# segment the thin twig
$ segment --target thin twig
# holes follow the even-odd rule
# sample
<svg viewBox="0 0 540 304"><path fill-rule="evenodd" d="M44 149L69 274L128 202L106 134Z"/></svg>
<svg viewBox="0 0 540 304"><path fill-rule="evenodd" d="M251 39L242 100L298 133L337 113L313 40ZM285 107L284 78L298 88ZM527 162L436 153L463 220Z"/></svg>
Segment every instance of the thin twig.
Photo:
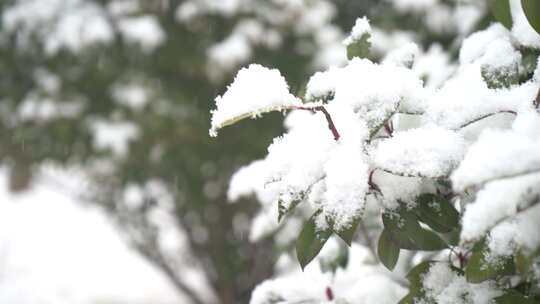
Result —
<svg viewBox="0 0 540 304"><path fill-rule="evenodd" d="M472 124L489 117L499 114L507 113L510 114L516 115L518 114L514 111L510 110L504 110L500 111L483 115L477 118L467 122L458 127L457 129L461 129L466 127Z"/></svg>
<svg viewBox="0 0 540 304"><path fill-rule="evenodd" d="M533 104L537 109L540 108L540 87L536 98L534 102L533 103Z"/></svg>
<svg viewBox="0 0 540 304"><path fill-rule="evenodd" d="M319 111L323 113L328 123L328 127L332 133L334 137L334 140L337 141L340 139L340 135L332 120L331 116L324 106L306 107L301 106L297 106L292 109L302 110L306 110L314 112Z"/></svg>

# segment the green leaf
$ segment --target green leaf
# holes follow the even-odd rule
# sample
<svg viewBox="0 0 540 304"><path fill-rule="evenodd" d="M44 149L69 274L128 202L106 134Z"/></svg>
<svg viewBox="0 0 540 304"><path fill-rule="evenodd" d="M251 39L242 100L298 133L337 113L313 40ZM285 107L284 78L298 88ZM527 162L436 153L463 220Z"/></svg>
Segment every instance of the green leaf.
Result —
<svg viewBox="0 0 540 304"><path fill-rule="evenodd" d="M391 233L386 229L384 229L381 234L379 238L378 245L378 255L380 260L387 269L393 270L398 260L400 252L400 248L393 242Z"/></svg>
<svg viewBox="0 0 540 304"><path fill-rule="evenodd" d="M447 248L446 244L438 235L431 231L422 228L418 222L415 215L411 212L401 208L394 214L383 213L383 221L385 228L387 228L394 243L398 245L400 249L431 251L441 250Z"/></svg>
<svg viewBox="0 0 540 304"><path fill-rule="evenodd" d="M510 2L509 0L490 0L489 3L491 11L496 20L505 26L506 28L511 29L512 27L513 21L511 13Z"/></svg>
<svg viewBox="0 0 540 304"><path fill-rule="evenodd" d="M363 58L368 58L370 54L371 42L370 40L371 36L369 33L364 33L360 38L355 40L347 46L347 56L349 60L351 60L356 57Z"/></svg>
<svg viewBox="0 0 540 304"><path fill-rule="evenodd" d="M319 210L315 212L305 224L296 242L296 248L297 258L303 270L318 254L332 233L330 228L322 231L318 229L315 221L322 211L323 210Z"/></svg>
<svg viewBox="0 0 540 304"><path fill-rule="evenodd" d="M533 299L525 297L524 295L516 291L512 290L506 290L504 294L494 299L496 304L538 304L538 302Z"/></svg>
<svg viewBox="0 0 540 304"><path fill-rule="evenodd" d="M472 254L468 262L465 270L465 274L468 282L473 283L480 283L484 281L506 275L510 275L515 273L515 266L512 258L502 258L495 263L490 263L486 258L489 248L488 249L485 239L476 243L472 250Z"/></svg>
<svg viewBox="0 0 540 304"><path fill-rule="evenodd" d="M418 217L418 219L426 224L435 231L443 233L448 233L458 227L459 223L459 213L451 203L450 201L442 197L432 194L423 194L417 198L417 204L414 211Z"/></svg>
<svg viewBox="0 0 540 304"><path fill-rule="evenodd" d="M360 224L361 220L360 218L356 218L347 229L341 230L334 230L335 233L350 247L355 233L359 224Z"/></svg>
<svg viewBox="0 0 540 304"><path fill-rule="evenodd" d="M540 34L540 1L536 0L521 0L522 6L525 14L529 22L534 29Z"/></svg>

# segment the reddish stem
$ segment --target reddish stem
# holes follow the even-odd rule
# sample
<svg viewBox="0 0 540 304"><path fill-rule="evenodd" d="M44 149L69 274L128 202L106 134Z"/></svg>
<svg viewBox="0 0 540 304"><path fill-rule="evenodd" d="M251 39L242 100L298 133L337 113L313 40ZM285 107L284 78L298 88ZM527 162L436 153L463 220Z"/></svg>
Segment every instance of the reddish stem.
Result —
<svg viewBox="0 0 540 304"><path fill-rule="evenodd" d="M299 106L294 108L294 109L301 110L306 110L314 112L319 111L323 113L328 123L328 127L332 133L334 137L334 140L337 141L340 139L340 135L337 129L334 124L332 119L329 113L324 107L325 106L320 106L309 108L311 107L305 107Z"/></svg>
<svg viewBox="0 0 540 304"><path fill-rule="evenodd" d="M533 103L533 104L537 109L540 108L540 89L539 89L536 99Z"/></svg>
<svg viewBox="0 0 540 304"><path fill-rule="evenodd" d="M325 294L326 292L326 297L328 301L333 301L334 299L334 295L332 289L330 287L326 287Z"/></svg>

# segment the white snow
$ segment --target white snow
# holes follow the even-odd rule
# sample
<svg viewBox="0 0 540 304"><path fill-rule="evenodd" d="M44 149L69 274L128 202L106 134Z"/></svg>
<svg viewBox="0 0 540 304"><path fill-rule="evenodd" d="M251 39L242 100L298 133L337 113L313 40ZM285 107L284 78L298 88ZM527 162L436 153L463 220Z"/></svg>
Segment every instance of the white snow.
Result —
<svg viewBox="0 0 540 304"><path fill-rule="evenodd" d="M241 69L236 76L233 82L222 96L215 97L216 109L212 111L212 119L210 133L212 136L216 136L219 129L246 117L256 118L260 114L271 111L281 111L292 107L302 105L301 101L290 93L287 83L285 79L278 70L273 69L269 69L260 65L253 64L248 67Z"/></svg>
<svg viewBox="0 0 540 304"><path fill-rule="evenodd" d="M439 304L489 304L493 302L493 299L503 294L492 281L488 281L478 284L472 284L467 282L464 276L460 276L451 269L447 263L443 262L439 262L433 264L429 270L424 276L423 285L426 292L426 297L433 300Z"/></svg>
<svg viewBox="0 0 540 304"><path fill-rule="evenodd" d="M529 134L519 130L487 130L479 137L478 141L471 146L466 155L463 161L457 169L452 175L452 180L455 190L462 191L469 187L482 184L494 180L508 178L540 171L540 138L537 133ZM537 114L534 118L533 123L537 125L540 118ZM525 128L519 124L516 124L516 128Z"/></svg>
<svg viewBox="0 0 540 304"><path fill-rule="evenodd" d="M427 126L422 128L409 130L395 133L393 137L385 140L378 145L371 154L372 154L375 166L386 171L407 176L431 177L433 178L447 176L459 163L463 157L465 148L465 142L462 136L456 132L433 126Z"/></svg>

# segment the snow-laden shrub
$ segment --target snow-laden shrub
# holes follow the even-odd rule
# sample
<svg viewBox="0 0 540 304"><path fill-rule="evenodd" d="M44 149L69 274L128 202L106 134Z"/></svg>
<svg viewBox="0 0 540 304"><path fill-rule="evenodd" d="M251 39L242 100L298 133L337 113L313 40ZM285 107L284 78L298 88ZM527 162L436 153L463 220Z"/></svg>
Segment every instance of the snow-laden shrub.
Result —
<svg viewBox="0 0 540 304"><path fill-rule="evenodd" d="M446 70L431 73L449 75L436 87L425 85L425 74L415 67L428 55L412 43L395 50L378 63L370 59L370 40L374 34L366 18L359 19L345 45L349 59L348 64L314 74L307 84L304 96L293 96L279 71L255 65L242 69L226 93L217 97L210 134L216 136L219 129L247 117L253 118L270 111L291 111L285 122L287 131L269 146L267 156L241 169L232 179L229 191L230 201L253 194L262 202L262 212L253 222L251 240L274 235L278 247L286 248L291 242L291 232L301 230L295 241L296 256L303 269L315 258L319 263L307 268L304 276L286 258L278 263L278 278L261 284L253 293L252 303L396 303L439 303L537 303L540 297L540 35L537 31L538 12L533 1L522 1L525 14L519 1L493 1L495 14L501 22L471 35L463 41L456 66L432 67ZM346 250L334 235L340 238L353 249ZM391 273L376 265L380 261ZM378 236L377 245L372 242L372 236Z"/></svg>

